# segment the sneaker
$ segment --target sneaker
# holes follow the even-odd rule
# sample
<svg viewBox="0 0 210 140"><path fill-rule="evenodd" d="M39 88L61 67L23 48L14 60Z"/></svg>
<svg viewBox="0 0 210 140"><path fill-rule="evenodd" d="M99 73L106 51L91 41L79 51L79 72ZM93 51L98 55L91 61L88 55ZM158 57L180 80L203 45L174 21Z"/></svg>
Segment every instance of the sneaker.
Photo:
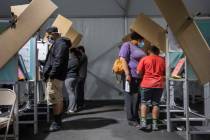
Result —
<svg viewBox="0 0 210 140"><path fill-rule="evenodd" d="M70 114L74 114L76 112L72 110L69 110L65 113Z"/></svg>
<svg viewBox="0 0 210 140"><path fill-rule="evenodd" d="M138 129L143 130L147 129L147 125L146 121L141 121L140 124L140 128Z"/></svg>
<svg viewBox="0 0 210 140"><path fill-rule="evenodd" d="M128 125L136 127L137 125L138 127L138 122L134 121L128 121Z"/></svg>
<svg viewBox="0 0 210 140"><path fill-rule="evenodd" d="M61 129L61 124L54 122L52 122L51 126L50 124L49 132L53 132L57 131Z"/></svg>
<svg viewBox="0 0 210 140"><path fill-rule="evenodd" d="M152 130L154 131L158 131L159 129L157 124L155 123L153 123L152 126Z"/></svg>

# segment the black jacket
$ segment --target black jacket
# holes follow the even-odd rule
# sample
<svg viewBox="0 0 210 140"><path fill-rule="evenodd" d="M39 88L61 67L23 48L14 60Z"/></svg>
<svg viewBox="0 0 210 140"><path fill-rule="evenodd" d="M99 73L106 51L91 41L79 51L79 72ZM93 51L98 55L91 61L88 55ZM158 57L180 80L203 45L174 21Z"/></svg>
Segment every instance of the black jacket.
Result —
<svg viewBox="0 0 210 140"><path fill-rule="evenodd" d="M68 64L68 67L67 78L77 78L79 75L79 59L72 53L70 53Z"/></svg>
<svg viewBox="0 0 210 140"><path fill-rule="evenodd" d="M82 53L82 56L80 62L79 76L80 78L85 79L86 79L87 73L88 59L86 54L84 53Z"/></svg>
<svg viewBox="0 0 210 140"><path fill-rule="evenodd" d="M60 37L62 38L57 39L50 49L47 55L47 56L43 72L45 80L47 80L49 77L53 79L55 78L56 79L64 81L66 77L68 63L69 55L69 49L71 46L71 41L69 39Z"/></svg>

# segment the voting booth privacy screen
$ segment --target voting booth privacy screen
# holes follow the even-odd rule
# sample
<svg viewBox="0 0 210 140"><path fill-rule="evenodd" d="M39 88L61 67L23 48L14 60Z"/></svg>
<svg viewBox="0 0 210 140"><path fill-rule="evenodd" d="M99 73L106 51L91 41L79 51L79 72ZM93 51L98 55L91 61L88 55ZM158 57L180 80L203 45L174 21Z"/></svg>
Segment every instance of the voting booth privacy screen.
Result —
<svg viewBox="0 0 210 140"><path fill-rule="evenodd" d="M180 45L188 59L194 70L199 80L202 84L208 83L210 80L210 63L207 61L210 59L210 55L209 46L207 42L201 32L199 28L194 20L190 19L190 16L182 0L176 0L172 1L164 0L155 0L155 1L163 16L166 20L173 33L180 44Z"/></svg>

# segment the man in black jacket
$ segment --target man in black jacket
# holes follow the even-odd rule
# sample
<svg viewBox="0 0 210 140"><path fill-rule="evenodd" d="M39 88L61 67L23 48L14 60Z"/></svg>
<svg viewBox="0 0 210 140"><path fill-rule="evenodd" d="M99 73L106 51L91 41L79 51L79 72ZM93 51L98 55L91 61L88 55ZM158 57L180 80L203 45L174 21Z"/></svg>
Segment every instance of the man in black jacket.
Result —
<svg viewBox="0 0 210 140"><path fill-rule="evenodd" d="M49 129L49 131L56 131L60 129L61 127L61 116L63 112L63 96L62 92L63 82L65 80L66 76L68 63L69 55L69 49L72 45L70 40L66 38L61 37L58 31L57 27L51 27L46 30L46 34L48 41L51 45L46 60L43 72L44 76L44 79L47 83L47 92L46 97L48 104L53 106L53 110L54 120L51 125Z"/></svg>

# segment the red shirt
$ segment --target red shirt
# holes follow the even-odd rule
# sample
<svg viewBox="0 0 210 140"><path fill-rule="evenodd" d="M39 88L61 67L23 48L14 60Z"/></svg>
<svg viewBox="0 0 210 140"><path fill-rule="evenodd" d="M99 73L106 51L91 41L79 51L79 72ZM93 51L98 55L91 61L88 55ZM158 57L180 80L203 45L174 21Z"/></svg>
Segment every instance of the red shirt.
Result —
<svg viewBox="0 0 210 140"><path fill-rule="evenodd" d="M154 55L149 55L151 56L147 56L141 59L137 67L137 71L141 73L143 77L142 78L142 82L140 83L140 87L143 88L164 88L165 78L165 61L163 57L158 56Z"/></svg>

